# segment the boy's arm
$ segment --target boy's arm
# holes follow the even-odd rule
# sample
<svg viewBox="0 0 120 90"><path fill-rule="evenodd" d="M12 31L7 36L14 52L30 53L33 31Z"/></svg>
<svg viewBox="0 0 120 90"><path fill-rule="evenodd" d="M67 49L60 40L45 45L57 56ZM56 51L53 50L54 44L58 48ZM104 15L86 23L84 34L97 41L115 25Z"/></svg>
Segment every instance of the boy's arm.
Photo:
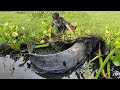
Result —
<svg viewBox="0 0 120 90"><path fill-rule="evenodd" d="M74 24L67 21L62 17L63 21L63 22L66 26L67 24L70 25L75 29L76 29L76 26Z"/></svg>
<svg viewBox="0 0 120 90"><path fill-rule="evenodd" d="M53 27L51 25L49 30L50 32L50 34L52 34ZM51 36L50 35L50 37L51 37Z"/></svg>
<svg viewBox="0 0 120 90"><path fill-rule="evenodd" d="M53 27L51 25L49 30L50 32L49 42L53 41L52 40L52 33Z"/></svg>
<svg viewBox="0 0 120 90"><path fill-rule="evenodd" d="M62 17L63 22L67 28L69 30L70 30L71 33L75 36L72 30L69 26L70 23L67 21Z"/></svg>
<svg viewBox="0 0 120 90"><path fill-rule="evenodd" d="M52 34L53 27L54 25L53 20L50 25L50 30L49 28L50 34ZM51 39L51 36L50 37Z"/></svg>
<svg viewBox="0 0 120 90"><path fill-rule="evenodd" d="M75 30L76 28L76 27L72 22L71 25Z"/></svg>
<svg viewBox="0 0 120 90"><path fill-rule="evenodd" d="M68 26L70 25L66 24L67 29L71 31L69 32L73 33L71 34L75 36L73 30Z"/></svg>

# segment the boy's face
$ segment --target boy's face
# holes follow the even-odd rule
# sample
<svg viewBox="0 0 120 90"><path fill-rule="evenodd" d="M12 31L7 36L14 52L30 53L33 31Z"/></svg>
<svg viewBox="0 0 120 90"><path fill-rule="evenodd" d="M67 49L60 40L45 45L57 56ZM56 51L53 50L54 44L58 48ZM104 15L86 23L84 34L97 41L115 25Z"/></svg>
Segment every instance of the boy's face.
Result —
<svg viewBox="0 0 120 90"><path fill-rule="evenodd" d="M59 17L58 19L54 19L54 22L57 23L59 22Z"/></svg>
<svg viewBox="0 0 120 90"><path fill-rule="evenodd" d="M58 20L54 20L55 23L58 23L60 21Z"/></svg>

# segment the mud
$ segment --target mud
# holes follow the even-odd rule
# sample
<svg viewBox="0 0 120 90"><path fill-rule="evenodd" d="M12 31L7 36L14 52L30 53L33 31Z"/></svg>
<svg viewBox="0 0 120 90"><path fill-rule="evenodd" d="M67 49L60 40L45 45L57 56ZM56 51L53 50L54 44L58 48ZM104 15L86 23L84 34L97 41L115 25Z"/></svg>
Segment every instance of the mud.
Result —
<svg viewBox="0 0 120 90"><path fill-rule="evenodd" d="M2 44L2 48L0 48L0 79L93 79L99 67L99 65L98 60L94 61L90 64L90 73L85 74L87 70L88 66L88 61L89 61L97 55L98 51L98 47L99 41L101 44L101 49L104 54L109 52L109 49L105 47L105 43L97 38L81 38L83 39L78 39L78 42L82 42L81 41L85 44L86 48L86 53L87 57L84 64L75 66L75 67L68 71L68 72L61 74L46 73L45 71L40 71L32 65L30 59L29 61L29 56L26 55L26 53L28 53L25 48L21 49L22 52L13 53L13 52L9 47L4 44ZM116 67L115 65L111 64L111 77L114 79L120 79L120 67ZM44 54L46 53L47 54L46 52L43 52L45 50L41 49L34 49L34 52ZM48 50L48 54L50 53L54 53L59 52L59 48L58 51L52 52ZM63 47L62 47L61 51L69 47L65 46ZM101 75L99 79L104 79ZM22 45L25 47L26 47L26 45ZM54 48L53 48L54 50L56 49ZM104 56L103 59L105 58ZM39 52L40 50L41 52ZM106 70L106 67L105 68Z"/></svg>

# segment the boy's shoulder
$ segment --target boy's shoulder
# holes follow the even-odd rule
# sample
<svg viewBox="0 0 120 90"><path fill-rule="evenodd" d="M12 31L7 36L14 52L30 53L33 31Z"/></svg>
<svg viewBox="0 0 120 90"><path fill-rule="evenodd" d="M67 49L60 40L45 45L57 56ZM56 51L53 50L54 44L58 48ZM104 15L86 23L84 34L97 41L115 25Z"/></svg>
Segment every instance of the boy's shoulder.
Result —
<svg viewBox="0 0 120 90"><path fill-rule="evenodd" d="M60 17L61 22L62 21L65 21L64 17Z"/></svg>
<svg viewBox="0 0 120 90"><path fill-rule="evenodd" d="M61 19L65 19L63 17L59 17Z"/></svg>

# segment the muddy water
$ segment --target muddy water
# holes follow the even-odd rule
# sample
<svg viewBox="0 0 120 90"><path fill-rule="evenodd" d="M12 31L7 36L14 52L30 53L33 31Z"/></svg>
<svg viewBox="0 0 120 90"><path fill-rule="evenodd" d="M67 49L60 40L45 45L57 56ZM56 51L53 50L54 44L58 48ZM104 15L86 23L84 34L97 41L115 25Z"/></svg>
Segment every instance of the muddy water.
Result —
<svg viewBox="0 0 120 90"><path fill-rule="evenodd" d="M12 55L8 55L4 56L0 54L0 79L77 79L81 77L76 73L76 70L73 70L63 74L54 74L46 73L42 71L43 72L38 72L33 66L32 68L31 62L29 60L26 62L25 63L25 58L23 54L22 56L23 52L22 54L15 54L11 56ZM44 52L42 50L38 50L43 52L40 53L43 53L44 55ZM48 50L46 50L49 52L52 52ZM62 47L65 48L67 47Z"/></svg>
<svg viewBox="0 0 120 90"><path fill-rule="evenodd" d="M23 63L24 63L23 58L24 57L20 57L19 60L18 59L15 63L14 59L10 58L10 55L8 55L4 57L0 57L0 79L43 79L43 78L36 74L35 73L32 69L28 68L27 63L25 63L22 67L18 66Z"/></svg>
<svg viewBox="0 0 120 90"><path fill-rule="evenodd" d="M10 55L6 55L5 57L0 57L0 79L61 79L59 78L64 79L78 79L78 78L75 71L69 73L61 74L43 74L39 73L35 70L36 69L32 67L29 60L26 62L24 61L24 57L22 56L21 55L17 61L10 57Z"/></svg>
<svg viewBox="0 0 120 90"><path fill-rule="evenodd" d="M21 55L16 56L16 55L14 56L18 59L17 60L10 57L12 56L8 55L5 55L7 56L0 56L0 79L94 79L94 77L98 69L97 68L97 64L93 62L90 65L90 71L92 72L91 74L87 72L86 72L88 68L88 63L86 62L81 66L77 66L77 68L69 71L69 72L62 74L53 74L42 72L38 72L37 69L33 68L33 66L32 66L30 61L25 62L24 57ZM116 79L120 79L120 67L117 67L113 65L111 68L111 77Z"/></svg>

